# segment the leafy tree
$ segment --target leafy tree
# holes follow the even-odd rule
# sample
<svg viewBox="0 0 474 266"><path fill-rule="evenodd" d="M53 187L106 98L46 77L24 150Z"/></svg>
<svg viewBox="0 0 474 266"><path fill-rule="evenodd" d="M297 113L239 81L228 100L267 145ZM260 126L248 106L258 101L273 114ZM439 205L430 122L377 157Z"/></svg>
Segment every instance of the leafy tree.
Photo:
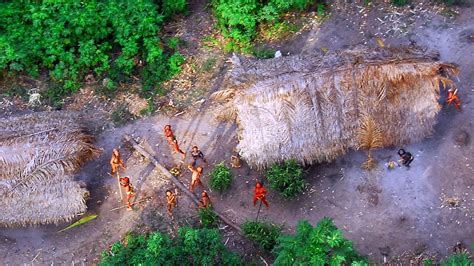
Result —
<svg viewBox="0 0 474 266"><path fill-rule="evenodd" d="M209 175L210 177L209 181L209 185L212 189L217 190L223 192L221 191L227 190L230 186L232 182L232 174L230 169L226 166L225 166L224 162L220 162L222 163L217 164L211 171Z"/></svg>
<svg viewBox="0 0 474 266"><path fill-rule="evenodd" d="M178 229L178 234L173 240L167 235L156 231L147 237L140 235L128 235L123 242L117 242L113 244L110 250L101 252L102 258L100 265L106 266L107 265L240 265L241 263L237 254L231 252L223 245L221 235L217 229L195 229L185 227Z"/></svg>
<svg viewBox="0 0 474 266"><path fill-rule="evenodd" d="M155 2L151 0L123 1L118 0L90 1L70 0L72 1L4 1L0 3L0 68L12 72L25 72L35 77L39 76L40 70L48 70L51 80L62 85L55 93L59 95L76 90L84 76L90 72L98 76L107 76L116 82L125 81L133 74L141 70L144 81L144 95L154 94L160 83L180 71L180 66L184 61L182 56L163 45L158 35L165 19L176 13L186 11L186 0L177 1L165 0Z"/></svg>
<svg viewBox="0 0 474 266"><path fill-rule="evenodd" d="M278 239L278 243L273 251L276 255L274 265L340 265L344 264L361 265L366 265L364 258L359 255L355 250L351 241L344 238L341 231L335 227L330 218L322 218L316 227L311 226L307 221L300 221L297 226L295 235L282 236Z"/></svg>
<svg viewBox="0 0 474 266"><path fill-rule="evenodd" d="M244 235L251 240L259 244L261 248L267 251L271 251L277 243L277 239L280 237L282 228L281 226L276 226L267 222L247 221L241 225Z"/></svg>
<svg viewBox="0 0 474 266"><path fill-rule="evenodd" d="M273 23L278 21L283 13L292 9L303 10L314 1L308 0L268 0L264 1L250 0L212 0L213 10L218 22L218 26L224 36L230 40L227 46L227 50L239 50L250 51L251 43L256 36L258 23L267 22Z"/></svg>
<svg viewBox="0 0 474 266"><path fill-rule="evenodd" d="M296 196L305 189L305 183L303 177L303 170L301 166L294 160L290 160L280 164L276 164L272 165L270 169L268 169L266 175L271 187L276 190L280 192L283 197L288 198L292 198Z"/></svg>

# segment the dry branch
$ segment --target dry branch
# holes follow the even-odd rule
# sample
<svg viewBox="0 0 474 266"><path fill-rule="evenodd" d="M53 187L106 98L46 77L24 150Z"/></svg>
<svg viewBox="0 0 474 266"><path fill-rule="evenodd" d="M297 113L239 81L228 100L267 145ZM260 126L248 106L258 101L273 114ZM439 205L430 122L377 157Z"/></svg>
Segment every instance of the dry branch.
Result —
<svg viewBox="0 0 474 266"><path fill-rule="evenodd" d="M199 199L191 192L163 166L148 152L135 141L134 139L127 135L125 135L124 138L127 141L132 145L132 147L145 157L152 163L166 176L187 196L196 204L198 204ZM241 228L226 217L218 212L214 211L219 218L224 222L233 228L241 234Z"/></svg>

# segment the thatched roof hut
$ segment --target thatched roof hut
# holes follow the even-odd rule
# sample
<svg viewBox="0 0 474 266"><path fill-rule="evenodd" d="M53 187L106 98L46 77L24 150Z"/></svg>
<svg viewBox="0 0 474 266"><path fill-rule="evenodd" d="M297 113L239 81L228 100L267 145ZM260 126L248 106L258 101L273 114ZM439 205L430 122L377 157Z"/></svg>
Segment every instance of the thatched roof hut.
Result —
<svg viewBox="0 0 474 266"><path fill-rule="evenodd" d="M0 226L22 226L36 224L56 223L69 220L85 212L87 208L85 202L88 192L79 182L74 181L72 174L79 170L85 161L97 155L100 151L91 144L92 138L85 133L74 113L45 112L0 119L0 205L2 210L0 214Z"/></svg>
<svg viewBox="0 0 474 266"><path fill-rule="evenodd" d="M310 54L263 60L254 60L239 58L235 55L232 59L234 65L224 83L224 88L213 95L215 99L224 103L218 111L218 118L236 120L239 126L239 140L238 149L241 155L250 165L261 166L289 159L295 159L303 163L329 161L344 153L350 148L357 149L360 145L358 135L364 119L373 119L383 135L382 146L390 146L419 140L427 136L432 132L440 106L438 102L441 84L450 85L454 84L447 76L457 74L457 68L453 65L439 62L437 54L426 52L414 47L406 47L395 49L359 48L328 54Z"/></svg>

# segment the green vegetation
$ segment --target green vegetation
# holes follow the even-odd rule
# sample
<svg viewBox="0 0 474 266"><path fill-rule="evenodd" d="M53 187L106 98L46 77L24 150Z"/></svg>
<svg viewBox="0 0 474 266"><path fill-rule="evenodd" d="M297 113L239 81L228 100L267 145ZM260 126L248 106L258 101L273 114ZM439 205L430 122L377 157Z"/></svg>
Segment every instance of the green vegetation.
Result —
<svg viewBox="0 0 474 266"><path fill-rule="evenodd" d="M226 45L225 50L232 51L237 51L239 50L249 52L252 45L251 44L257 34L257 28L259 23L275 23L280 22L280 18L283 13L292 10L303 10L315 1L307 0L269 0L265 1L249 0L213 0L212 4L215 16L217 19L219 28L225 37L229 39L229 43Z"/></svg>
<svg viewBox="0 0 474 266"><path fill-rule="evenodd" d="M307 221L300 221L297 226L295 235L282 236L278 239L278 243L273 251L276 255L274 265L345 265L349 264L354 265L367 265L364 259L354 250L352 242L344 238L341 231L335 227L331 219L327 218L323 218L316 227L311 226Z"/></svg>
<svg viewBox="0 0 474 266"><path fill-rule="evenodd" d="M139 235L128 235L123 242L117 242L113 244L110 250L102 251L102 260L99 264L104 266L113 265L241 265L238 255L229 251L223 244L221 235L217 229L195 229L184 227L179 229L176 237L172 239L167 235L156 231L147 237Z"/></svg>
<svg viewBox="0 0 474 266"><path fill-rule="evenodd" d="M450 255L446 260L442 261L441 260L441 265L446 266L473 266L474 264L474 256L473 256L466 252L467 253L459 253ZM471 252L474 253L474 244L472 244L471 247Z"/></svg>
<svg viewBox="0 0 474 266"><path fill-rule="evenodd" d="M255 46L252 50L252 53L256 58L263 59L273 58L275 54L275 52L273 49L263 48L255 48Z"/></svg>
<svg viewBox="0 0 474 266"><path fill-rule="evenodd" d="M186 0L177 1L165 0L159 1L145 0L126 2L117 0L95 1L74 1L10 1L0 3L0 69L6 70L10 73L26 73L37 78L43 70L47 70L52 81L61 85L55 88L54 92L48 93L51 98L60 98L65 94L76 91L86 74L92 73L97 77L109 77L106 87L112 91L118 82L126 82L132 74L141 73L143 80L142 96L147 96L155 94L161 83L179 72L184 59L182 55L174 51L178 46L174 39L168 40L168 46L164 45L158 35L164 21L174 14L186 11Z"/></svg>
<svg viewBox="0 0 474 266"><path fill-rule="evenodd" d="M222 163L217 164L211 171L209 175L210 176L209 183L210 188L221 192L228 189L230 187L232 180L232 175L231 171L228 167L224 165L224 162L220 162Z"/></svg>
<svg viewBox="0 0 474 266"><path fill-rule="evenodd" d="M396 6L402 6L406 5L410 3L410 0L392 0L392 4Z"/></svg>
<svg viewBox="0 0 474 266"><path fill-rule="evenodd" d="M267 222L245 221L241 226L245 236L251 240L257 243L263 249L267 251L271 251L277 243L277 241L281 234L281 230L282 230L281 226L276 226Z"/></svg>
<svg viewBox="0 0 474 266"><path fill-rule="evenodd" d="M270 187L280 192L283 197L288 199L296 197L299 193L303 191L305 187L305 183L303 177L303 170L301 166L294 160L290 160L280 164L276 164L272 165L270 169L267 170L266 176L270 184Z"/></svg>
<svg viewBox="0 0 474 266"><path fill-rule="evenodd" d="M209 208L203 208L199 209L198 213L201 224L204 228L216 228L218 225L218 217L211 207L207 207Z"/></svg>

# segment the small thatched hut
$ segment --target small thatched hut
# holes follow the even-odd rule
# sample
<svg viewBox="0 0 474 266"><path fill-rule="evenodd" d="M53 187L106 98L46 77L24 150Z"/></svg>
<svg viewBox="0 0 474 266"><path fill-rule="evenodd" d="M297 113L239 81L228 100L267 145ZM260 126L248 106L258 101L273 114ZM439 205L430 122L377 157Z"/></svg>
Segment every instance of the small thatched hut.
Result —
<svg viewBox="0 0 474 266"><path fill-rule="evenodd" d="M232 59L234 65L224 84L224 88L213 95L215 99L224 103L218 111L218 118L236 120L239 126L239 140L238 149L241 155L250 165L261 166L289 159L295 159L303 163L329 161L344 153L350 148L356 149L361 146L359 135L365 120L373 120L383 137L381 146L390 146L419 140L432 132L440 106L438 102L441 84L452 85L449 75L457 74L457 68L453 65L439 62L436 54L426 52L414 47L404 47L396 49L357 48L329 54L310 54L263 60L241 59L234 55Z"/></svg>
<svg viewBox="0 0 474 266"><path fill-rule="evenodd" d="M0 226L22 226L36 224L56 223L69 220L85 212L87 208L85 202L88 192L79 182L74 181L72 174L78 170L86 160L98 155L99 151L91 144L92 138L85 134L75 115L70 113L50 112L45 112L0 119Z"/></svg>

